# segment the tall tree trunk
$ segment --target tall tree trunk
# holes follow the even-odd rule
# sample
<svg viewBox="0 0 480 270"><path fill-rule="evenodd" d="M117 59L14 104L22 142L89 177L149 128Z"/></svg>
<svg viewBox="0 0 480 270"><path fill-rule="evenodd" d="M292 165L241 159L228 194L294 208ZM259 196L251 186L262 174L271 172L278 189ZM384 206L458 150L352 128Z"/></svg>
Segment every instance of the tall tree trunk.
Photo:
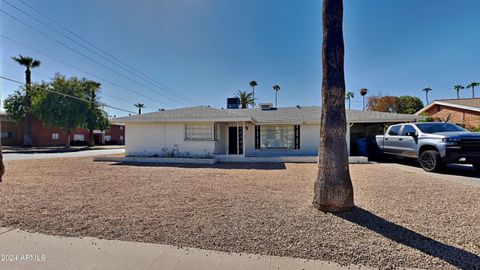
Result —
<svg viewBox="0 0 480 270"><path fill-rule="evenodd" d="M67 135L67 139L65 147L66 145L66 148L70 148L71 144L71 131L69 130L66 131Z"/></svg>
<svg viewBox="0 0 480 270"><path fill-rule="evenodd" d="M475 88L476 87L472 86L472 98L475 98Z"/></svg>
<svg viewBox="0 0 480 270"><path fill-rule="evenodd" d="M313 203L319 210L331 212L346 211L354 207L353 194L353 189L349 172L348 156L346 140L346 114L345 105L344 53L343 32L342 28L343 14L343 0L323 0L323 34L322 57L323 72L322 81L322 110L320 130L320 139L318 173L314 186L314 198Z"/></svg>
<svg viewBox="0 0 480 270"><path fill-rule="evenodd" d="M5 167L3 161L3 150L1 142L1 139L0 141L0 182L2 182L2 179L5 172Z"/></svg>
<svg viewBox="0 0 480 270"><path fill-rule="evenodd" d="M23 146L26 147L30 147L32 146L31 135L31 123L32 119L31 112L31 72L29 68L27 68L25 72L26 78L26 91L24 99L24 108L25 112L24 125Z"/></svg>
<svg viewBox="0 0 480 270"><path fill-rule="evenodd" d="M459 90L457 90L457 99L460 99L459 94Z"/></svg>
<svg viewBox="0 0 480 270"><path fill-rule="evenodd" d="M94 138L94 133L92 129L89 129L89 146L93 146L95 145Z"/></svg>

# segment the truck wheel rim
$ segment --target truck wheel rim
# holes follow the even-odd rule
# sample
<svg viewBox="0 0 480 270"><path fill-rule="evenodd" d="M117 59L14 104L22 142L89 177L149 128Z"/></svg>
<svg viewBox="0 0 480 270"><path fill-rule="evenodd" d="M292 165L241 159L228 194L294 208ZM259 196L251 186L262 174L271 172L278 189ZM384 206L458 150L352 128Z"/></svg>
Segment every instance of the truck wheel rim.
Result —
<svg viewBox="0 0 480 270"><path fill-rule="evenodd" d="M434 158L433 157L433 156L427 154L422 157L422 162L425 168L430 169L434 168L435 162Z"/></svg>

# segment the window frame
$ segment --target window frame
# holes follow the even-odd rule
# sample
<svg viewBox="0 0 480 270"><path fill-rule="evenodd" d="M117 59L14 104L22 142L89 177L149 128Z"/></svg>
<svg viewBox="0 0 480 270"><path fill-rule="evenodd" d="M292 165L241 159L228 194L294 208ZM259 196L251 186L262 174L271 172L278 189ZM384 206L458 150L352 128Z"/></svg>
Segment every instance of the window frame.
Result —
<svg viewBox="0 0 480 270"><path fill-rule="evenodd" d="M59 140L59 133L52 133L52 136L51 137L53 141Z"/></svg>
<svg viewBox="0 0 480 270"><path fill-rule="evenodd" d="M296 150L296 132L295 125L281 124L277 124L279 125L260 125L259 128L259 148L257 149L266 150L273 150L277 149L282 150ZM270 147L266 146L266 142L264 141L267 135L264 135L268 132L273 130L268 131L264 129L267 127L271 127L276 128L281 127L285 127L292 130L287 130L287 132L291 132L291 134L286 133L282 135L284 135L288 137L286 138L282 138L282 140L286 140L288 145L286 146L274 147ZM288 138L289 134L293 138ZM275 131L281 132L281 130L277 130Z"/></svg>
<svg viewBox="0 0 480 270"><path fill-rule="evenodd" d="M184 141L216 141L217 139L217 135L216 133L218 129L217 125L214 123L210 124L200 123L184 123ZM192 138L193 134L194 133L190 133L190 138L187 136L188 126L208 126L210 127L210 131L209 132L210 138Z"/></svg>

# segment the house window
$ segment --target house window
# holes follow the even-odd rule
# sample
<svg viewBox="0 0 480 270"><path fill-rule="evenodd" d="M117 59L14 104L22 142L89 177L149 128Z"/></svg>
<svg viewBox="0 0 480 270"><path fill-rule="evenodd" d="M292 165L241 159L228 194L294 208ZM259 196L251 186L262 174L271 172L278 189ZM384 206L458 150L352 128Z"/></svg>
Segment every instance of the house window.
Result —
<svg viewBox="0 0 480 270"><path fill-rule="evenodd" d="M2 131L1 134L1 138L4 139L9 139L13 138L13 132L9 131Z"/></svg>
<svg viewBox="0 0 480 270"><path fill-rule="evenodd" d="M120 126L120 130L123 130L125 128L122 126Z"/></svg>
<svg viewBox="0 0 480 270"><path fill-rule="evenodd" d="M274 126L267 125L263 126L260 126L260 148L263 149L272 148L295 149L295 127L292 125L282 125Z"/></svg>
<svg viewBox="0 0 480 270"><path fill-rule="evenodd" d="M123 136L120 136L120 141L123 141L124 137L123 139Z"/></svg>
<svg viewBox="0 0 480 270"><path fill-rule="evenodd" d="M85 134L74 134L73 140L76 141L83 141L85 140L84 135Z"/></svg>
<svg viewBox="0 0 480 270"><path fill-rule="evenodd" d="M185 140L200 141L207 141L214 140L215 129L215 125L209 124L185 124Z"/></svg>
<svg viewBox="0 0 480 270"><path fill-rule="evenodd" d="M59 140L59 134L57 133L52 133L52 140Z"/></svg>
<svg viewBox="0 0 480 270"><path fill-rule="evenodd" d="M108 141L106 142L111 141L111 136L109 135L105 135L105 141Z"/></svg>

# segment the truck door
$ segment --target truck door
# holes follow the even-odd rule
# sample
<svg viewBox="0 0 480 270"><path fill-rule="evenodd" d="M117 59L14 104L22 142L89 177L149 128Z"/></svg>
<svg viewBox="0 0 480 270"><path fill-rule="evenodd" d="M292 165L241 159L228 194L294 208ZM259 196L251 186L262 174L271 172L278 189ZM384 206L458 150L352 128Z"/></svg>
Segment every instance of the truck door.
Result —
<svg viewBox="0 0 480 270"><path fill-rule="evenodd" d="M403 156L415 158L416 156L417 145L418 147L417 141L418 143L417 138L414 134L418 134L415 128L411 125L406 124L403 128L399 137L399 144L400 148L399 150L399 154Z"/></svg>
<svg viewBox="0 0 480 270"><path fill-rule="evenodd" d="M400 132L401 125L396 125L390 127L387 133L384 137L384 145L383 152L386 153L393 154L397 154L399 153L399 149L398 140Z"/></svg>

